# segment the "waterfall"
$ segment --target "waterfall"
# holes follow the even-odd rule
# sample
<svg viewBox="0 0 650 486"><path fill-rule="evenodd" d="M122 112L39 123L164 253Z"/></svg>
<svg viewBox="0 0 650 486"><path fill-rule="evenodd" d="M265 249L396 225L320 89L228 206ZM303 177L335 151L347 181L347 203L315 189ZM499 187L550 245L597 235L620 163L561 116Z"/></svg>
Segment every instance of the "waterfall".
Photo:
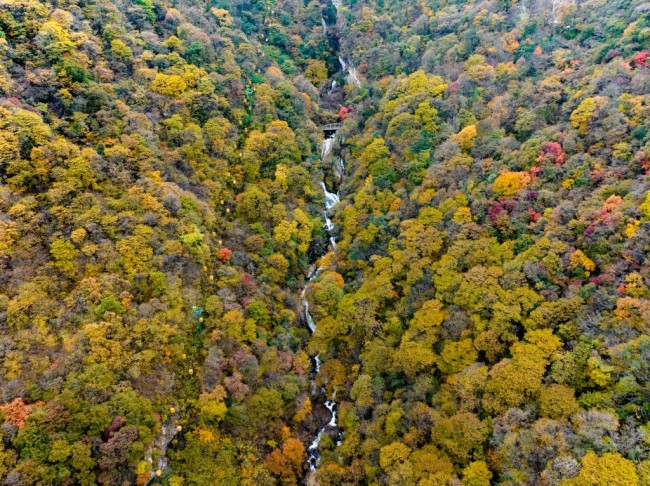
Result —
<svg viewBox="0 0 650 486"><path fill-rule="evenodd" d="M330 422L328 422L327 426L332 427L337 427L336 412L336 404L333 400L329 400L325 402L326 409L327 407L331 414L331 417Z"/></svg>
<svg viewBox="0 0 650 486"><path fill-rule="evenodd" d="M345 174L345 165L342 157L339 157L337 161L332 163L333 167L333 170L334 174L338 179L342 179L342 178Z"/></svg>
<svg viewBox="0 0 650 486"><path fill-rule="evenodd" d="M304 288L301 296L302 298L302 304L304 308L305 315L307 322L309 328L312 333L315 332L316 328L315 322L309 312L309 303L305 295L305 292L306 288Z"/></svg>
<svg viewBox="0 0 650 486"><path fill-rule="evenodd" d="M319 456L317 452L321 438L322 438L323 430L321 429L310 445L308 449L309 454L309 458L308 460L310 471L315 471L318 464Z"/></svg>
<svg viewBox="0 0 650 486"><path fill-rule="evenodd" d="M341 169L340 164L335 164L333 167L333 172L337 179L341 179L343 176L343 172Z"/></svg>
<svg viewBox="0 0 650 486"><path fill-rule="evenodd" d="M314 474L320 461L320 443L323 436L328 429L338 429L337 414L337 406L334 393L330 398L325 400L323 404L330 414L330 420L319 429L308 448L308 467L310 472L305 480L308 485L316 484ZM340 202L340 193L329 192L324 180L320 180L320 184L323 190L325 198L324 206L324 228L328 234L331 251L336 251L336 239L332 234L334 230L334 224L330 218L329 211L333 206ZM323 269L319 266L309 275L307 283L301 292L301 300L307 325L312 335L317 329L317 325L309 311L309 304L306 294L307 289L312 280L316 278ZM311 384L312 398L326 393L324 388L317 393L316 378L320 374L321 362L320 355L316 355L313 359L314 363ZM333 149L337 132L335 131L324 139L321 148L321 163L324 165ZM347 64L343 58L339 57L343 72L347 72L347 81L361 88L361 85L356 70ZM332 163L333 172L339 179L345 175L345 163L339 153L338 161ZM336 445L338 446L342 443L343 435L339 430L336 435ZM341 0L331 0L338 12L341 7ZM327 24L322 17L323 34L327 36ZM336 80L332 80L329 92L335 90L337 85Z"/></svg>
<svg viewBox="0 0 650 486"><path fill-rule="evenodd" d="M336 89L337 85L337 84L336 80L332 80L331 85L330 83L330 88L328 90L328 94L332 94L332 92Z"/></svg>
<svg viewBox="0 0 650 486"><path fill-rule="evenodd" d="M331 220L328 216L326 212L325 215L325 223L323 227L325 228L327 232L331 232L334 228L333 222Z"/></svg>
<svg viewBox="0 0 650 486"><path fill-rule="evenodd" d="M340 197L338 193L335 194L328 191L324 182L322 180L321 182L321 186L323 189L325 196L325 204L326 210L330 209L336 204L340 201Z"/></svg>
<svg viewBox="0 0 650 486"><path fill-rule="evenodd" d="M321 15L322 24L323 30L323 36L326 37L327 37L327 24L323 16Z"/></svg>
<svg viewBox="0 0 650 486"><path fill-rule="evenodd" d="M326 400L323 405L327 408L330 413L330 419L328 423L321 427L316 435L308 447L308 467L311 472L315 471L320 460L320 453L319 448L322 437L328 428L338 428L335 395ZM336 204L340 201L340 195L328 191L324 181L320 182L325 196L324 227L329 234L329 240L332 251L336 249L336 238L331 234L334 229L334 225L329 215L328 211ZM312 272L308 279L307 285L303 289L301 295L301 300L303 307L306 322L312 335L316 330L317 325L309 311L309 303L306 295L306 291L310 282L318 276L323 268L319 267ZM332 150L336 136L336 131L324 140L321 149L321 161L324 162L330 154ZM312 395L316 395L316 377L320 372L321 362L320 357L318 354L314 359L313 377L311 381L311 385ZM339 168L344 168L343 160L340 156L338 164ZM340 446L341 440L341 434L338 434L336 443ZM314 477L310 477L307 484L312 484ZM324 388L320 392L325 393Z"/></svg>
<svg viewBox="0 0 650 486"><path fill-rule="evenodd" d="M325 162L333 147L335 139L334 135L331 136L323 140L322 146L321 149L321 162Z"/></svg>
<svg viewBox="0 0 650 486"><path fill-rule="evenodd" d="M341 65L342 71L347 71L347 65L345 61L342 56L339 56L338 58Z"/></svg>
<svg viewBox="0 0 650 486"><path fill-rule="evenodd" d="M331 152L335 141L335 133L334 133L323 140L321 151L321 161L324 163ZM340 198L338 193L336 194L329 192L326 187L324 181L321 181L321 186L323 189L325 196L325 207L326 211L338 203Z"/></svg>

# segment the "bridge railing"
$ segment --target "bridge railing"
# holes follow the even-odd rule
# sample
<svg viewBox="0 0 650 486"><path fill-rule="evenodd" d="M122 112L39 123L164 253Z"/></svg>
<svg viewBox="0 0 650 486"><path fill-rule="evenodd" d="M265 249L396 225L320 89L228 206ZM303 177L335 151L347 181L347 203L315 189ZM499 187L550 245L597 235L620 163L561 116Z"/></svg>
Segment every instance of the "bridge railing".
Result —
<svg viewBox="0 0 650 486"><path fill-rule="evenodd" d="M324 131L333 131L338 130L343 127L341 123L331 123L329 124L328 124L321 126L321 130Z"/></svg>

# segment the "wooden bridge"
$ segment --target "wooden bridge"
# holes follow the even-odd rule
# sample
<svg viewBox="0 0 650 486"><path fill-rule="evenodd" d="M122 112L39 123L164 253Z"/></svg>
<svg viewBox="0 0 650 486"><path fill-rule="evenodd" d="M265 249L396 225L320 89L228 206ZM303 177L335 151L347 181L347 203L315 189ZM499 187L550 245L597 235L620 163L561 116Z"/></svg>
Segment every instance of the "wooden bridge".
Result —
<svg viewBox="0 0 650 486"><path fill-rule="evenodd" d="M329 123L331 124L327 124L320 127L322 131L336 131L342 128L342 123Z"/></svg>

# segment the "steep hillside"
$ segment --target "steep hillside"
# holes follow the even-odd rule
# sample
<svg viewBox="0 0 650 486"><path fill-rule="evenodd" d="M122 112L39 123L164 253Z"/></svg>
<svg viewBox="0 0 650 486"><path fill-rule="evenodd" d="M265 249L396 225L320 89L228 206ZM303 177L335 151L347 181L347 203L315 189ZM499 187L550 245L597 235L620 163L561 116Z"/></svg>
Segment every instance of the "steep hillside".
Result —
<svg viewBox="0 0 650 486"><path fill-rule="evenodd" d="M640 0L587 1L289 0L117 0L0 0L0 485L274 485L643 485L650 484L650 289L650 7Z"/></svg>
<svg viewBox="0 0 650 486"><path fill-rule="evenodd" d="M309 357L303 349L308 333L297 321L299 285L308 271L311 253L326 243L320 212L323 196L317 183L319 130L318 90L329 75L321 57L331 48L322 36L319 4L277 3L275 14L266 3L242 4L242 11L189 2L48 2L4 0L0 5L0 252L1 400L3 417L0 474L5 484L144 484L159 471L167 484L264 484L301 475L305 453L297 434L310 418ZM169 444L172 468L164 456Z"/></svg>
<svg viewBox="0 0 650 486"><path fill-rule="evenodd" d="M343 202L333 221L340 229L334 268L346 282L342 293L316 299L310 310L322 324L310 343L326 364L326 382L339 399L343 444L327 453L319 471L320 484L545 484L646 484L650 481L647 440L649 295L649 139L650 92L648 7L641 2L374 2L346 2L340 9L341 53L361 81L357 88L348 77L349 105L353 106L342 131L350 174L342 188Z"/></svg>

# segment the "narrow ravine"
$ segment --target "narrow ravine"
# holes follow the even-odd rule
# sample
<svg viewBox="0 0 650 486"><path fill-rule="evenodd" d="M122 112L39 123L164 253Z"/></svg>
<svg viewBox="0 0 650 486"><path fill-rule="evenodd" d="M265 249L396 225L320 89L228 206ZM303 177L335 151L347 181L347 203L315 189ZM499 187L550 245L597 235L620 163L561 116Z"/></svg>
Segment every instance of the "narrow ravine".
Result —
<svg viewBox="0 0 650 486"><path fill-rule="evenodd" d="M145 460L151 465L151 469L149 473L149 477L145 484L152 484L158 478L169 468L169 461L166 456L166 452L169 445L181 429L177 424L179 417L179 413L173 413L171 417L162 425L160 433L155 437L152 444L145 452ZM157 457L157 459L154 464L154 457Z"/></svg>
<svg viewBox="0 0 650 486"><path fill-rule="evenodd" d="M334 429L338 427L336 416L336 408L335 395L324 401L324 405L330 412L330 421L320 428L308 448L308 463L310 474L307 479L308 484L314 482L310 480L319 463L320 457L320 442L324 433L330 429ZM328 234L332 250L336 249L336 241L333 235L334 225L329 216L329 210L341 200L338 193L329 192L324 181L320 182L325 195L324 227ZM306 296L307 289L311 282L320 275L323 268L319 266L310 276L307 283L303 289L301 296L305 319L312 334L316 331L317 326L309 311L309 303ZM332 151L336 137L336 131L327 132L322 144L321 161L324 165ZM311 391L313 399L326 394L325 389L317 390L316 380L320 371L321 360L318 354L314 359L313 375L311 381ZM342 169L343 163L335 164L335 170L337 165Z"/></svg>
<svg viewBox="0 0 650 486"><path fill-rule="evenodd" d="M325 388L318 388L317 382L321 366L320 355L316 355L313 360L313 365L311 381L311 394L313 403L320 403L329 411L330 417L329 421L320 427L315 434L308 447L308 473L304 479L305 485L318 485L315 474L320 462L321 454L320 444L324 434L333 435L336 441L336 446L342 445L343 433L338 429L337 414L337 405L335 393L328 397ZM345 162L340 149L342 142L342 137L338 137L338 129L325 129L320 156L321 166L330 168L337 182L337 188L342 183L346 171ZM327 232L330 245L328 250L319 257L323 258L328 252L336 250L336 239L334 235L335 226L330 217L331 209L340 202L340 195L335 188L328 190L324 175L320 182L324 195L324 223L323 227ZM305 321L312 335L317 329L318 324L310 314L307 292L313 280L317 278L324 269L318 266L310 275L301 293L301 299ZM361 89L361 83L358 73L349 60L339 54L338 58L343 76L348 85ZM336 90L343 90L337 83L336 79L332 78L327 84L328 88L327 93L328 97L335 94ZM342 6L341 0L331 0L337 11L337 18L336 22L338 25L338 15ZM323 35L327 36L330 28L322 17ZM338 138L339 150L337 154L332 154ZM335 27L334 32L339 31Z"/></svg>

